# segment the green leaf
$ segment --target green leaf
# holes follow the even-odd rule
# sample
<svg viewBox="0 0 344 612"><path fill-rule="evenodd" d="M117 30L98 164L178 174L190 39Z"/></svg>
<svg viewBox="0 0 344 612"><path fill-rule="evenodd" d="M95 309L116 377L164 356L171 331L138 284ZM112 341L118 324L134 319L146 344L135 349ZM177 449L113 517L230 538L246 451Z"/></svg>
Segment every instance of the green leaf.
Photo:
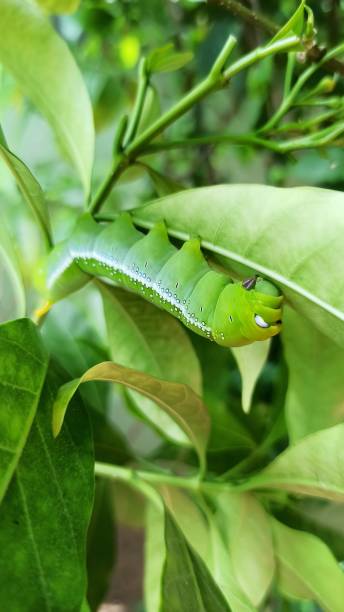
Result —
<svg viewBox="0 0 344 612"><path fill-rule="evenodd" d="M178 70L191 61L194 55L190 52L176 52L172 43L171 43L159 48L155 49L147 56L146 65L147 72L151 73L166 72L170 72Z"/></svg>
<svg viewBox="0 0 344 612"><path fill-rule="evenodd" d="M78 401L74 399L73 408L67 418L64 430L58 440L54 440L51 431L51 410L58 383L55 375L50 369L41 397L40 403L25 447L2 504L0 516L0 571L2 584L7 587L0 589L0 609L18 612L25 610L35 610L50 612L54 610L67 610L78 612L81 607L86 588L86 534L92 506L94 471L91 434L87 415ZM20 351L16 345L11 349L14 355ZM16 372L26 373L22 365Z"/></svg>
<svg viewBox="0 0 344 612"><path fill-rule="evenodd" d="M24 94L28 96L50 123L63 150L73 164L79 175L86 193L89 191L94 149L94 130L91 103L80 72L66 44L55 32L49 22L34 3L20 0L2 0L0 7L0 61L6 69L10 71L16 79Z"/></svg>
<svg viewBox="0 0 344 612"><path fill-rule="evenodd" d="M0 402L1 406L0 417L0 502L4 495L24 447L35 415L48 365L48 358L35 326L28 318L0 325Z"/></svg>
<svg viewBox="0 0 344 612"><path fill-rule="evenodd" d="M185 240L194 234L201 237L203 247L223 257L228 267L242 276L256 272L270 279L282 290L289 304L326 335L334 339L339 345L344 346L344 293L338 290L342 283L341 271L338 261L344 260L344 193L311 187L279 188L261 185L246 184L242 185L220 185L183 191L161 199L135 211L135 221L148 228L158 220L164 219L171 235Z"/></svg>
<svg viewBox="0 0 344 612"><path fill-rule="evenodd" d="M284 38L293 34L301 35L303 28L304 18L305 4L306 0L302 0L300 4L292 16L288 21L276 34L270 42L273 43Z"/></svg>
<svg viewBox="0 0 344 612"><path fill-rule="evenodd" d="M75 12L78 8L81 0L36 0L37 4L45 11L49 13L60 14L67 14Z"/></svg>
<svg viewBox="0 0 344 612"><path fill-rule="evenodd" d="M202 498L195 495L192 496L173 487L164 486L159 489L170 512L190 545L200 556L206 565L212 577L217 584L230 607L235 612L248 612L254 609L237 581L234 571L232 558L226 535L229 529L229 523L226 511L226 501L223 495L224 511L222 516L218 511L214 514L209 510ZM211 499L211 504L216 506L218 499Z"/></svg>
<svg viewBox="0 0 344 612"><path fill-rule="evenodd" d="M103 362L87 370L82 377L71 381L60 388L53 409L53 430L55 437L60 432L68 405L73 396L81 383L98 380L118 383L136 391L152 400L176 422L189 439L199 456L201 471L205 469L205 456L210 426L208 413L200 397L187 385L164 381L139 371L127 368L111 362Z"/></svg>
<svg viewBox="0 0 344 612"><path fill-rule="evenodd" d="M167 313L157 308L133 293L101 284L100 287L103 300L109 346L112 359L121 365L141 371L166 381L185 383L200 396L202 391L201 369L197 357L187 334L178 321ZM189 444L188 438L168 415L163 412L152 401L141 396L134 392L128 391L138 409L158 430L176 442Z"/></svg>
<svg viewBox="0 0 344 612"><path fill-rule="evenodd" d="M97 611L102 603L110 585L112 574L112 570L115 560L114 510L112 500L112 483L104 479L96 480L95 497L92 515L87 538L87 563L88 587L87 598L92 611Z"/></svg>
<svg viewBox="0 0 344 612"><path fill-rule="evenodd" d="M256 383L261 373L267 359L270 348L271 340L263 341L240 347L230 348L236 360L242 379L242 407L244 412L249 413L251 406L252 398Z"/></svg>
<svg viewBox="0 0 344 612"><path fill-rule="evenodd" d="M286 308L284 316L284 331L282 335L285 352L285 356L289 372L289 381L285 404L286 417L290 438L294 442L311 433L337 424L343 420L344 408L343 404L344 390L344 350L323 334L316 329L304 318L290 308Z"/></svg>
<svg viewBox="0 0 344 612"><path fill-rule="evenodd" d="M212 554L208 566L216 582L220 587L233 612L255 612L256 608L254 608L247 597L242 590L236 579L228 544L224 539L222 529L215 518L209 521L212 549Z"/></svg>
<svg viewBox="0 0 344 612"><path fill-rule="evenodd" d="M165 515L165 529L166 557L162 579L162 601L161 612L210 612L229 612L230 608L220 590L215 583L200 556L189 545L175 522L166 510Z"/></svg>
<svg viewBox="0 0 344 612"><path fill-rule="evenodd" d="M197 497L175 487L165 485L159 487L159 491L163 498L166 506L191 546L195 549L202 559L207 563L212 554L212 547L211 536L207 519L201 507L197 502Z"/></svg>
<svg viewBox="0 0 344 612"><path fill-rule="evenodd" d="M309 435L282 453L265 469L245 483L245 488L269 488L286 490L292 493L307 495L344 502L344 423L331 428Z"/></svg>
<svg viewBox="0 0 344 612"><path fill-rule="evenodd" d="M50 224L47 207L44 194L42 188L29 169L24 163L9 150L5 144L0 144L0 154L10 170L24 199L33 212L48 246L51 244L51 235Z"/></svg>
<svg viewBox="0 0 344 612"><path fill-rule="evenodd" d="M291 527L297 529L310 532L317 536L325 542L339 561L344 560L344 530L343 517L344 505L336 502L325 502L321 499L311 498L301 498L288 501L288 505L277 512L274 512L276 518Z"/></svg>
<svg viewBox="0 0 344 612"><path fill-rule="evenodd" d="M5 222L0 214L0 286L6 288L5 295L0 296L0 322L12 319L23 317L25 314L26 301L24 287L17 254L13 246L13 241L7 230Z"/></svg>
<svg viewBox="0 0 344 612"><path fill-rule="evenodd" d="M281 591L288 597L310 599L314 600L325 610L332 612L342 612L344 597L344 574L335 558L328 547L318 538L308 533L291 529L272 518L272 526L275 544L275 549L278 562L278 585Z"/></svg>
<svg viewBox="0 0 344 612"><path fill-rule="evenodd" d="M221 510L222 520L228 536L229 554L231 559L234 576L243 592L254 606L258 607L267 594L273 578L275 568L273 544L271 529L268 517L262 505L250 494L231 494L223 493L215 501Z"/></svg>

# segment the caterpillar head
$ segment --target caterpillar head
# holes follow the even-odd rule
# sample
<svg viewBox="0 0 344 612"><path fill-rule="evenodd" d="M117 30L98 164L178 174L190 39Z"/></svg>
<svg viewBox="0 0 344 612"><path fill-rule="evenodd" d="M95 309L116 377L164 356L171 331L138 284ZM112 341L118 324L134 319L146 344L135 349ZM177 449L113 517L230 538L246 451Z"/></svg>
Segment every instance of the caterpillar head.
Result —
<svg viewBox="0 0 344 612"><path fill-rule="evenodd" d="M216 342L224 346L240 346L254 342L265 340L279 333L281 329L282 305L283 297L272 283L260 278L253 277L240 283L229 284L224 288L219 297L215 310L213 324L213 335Z"/></svg>

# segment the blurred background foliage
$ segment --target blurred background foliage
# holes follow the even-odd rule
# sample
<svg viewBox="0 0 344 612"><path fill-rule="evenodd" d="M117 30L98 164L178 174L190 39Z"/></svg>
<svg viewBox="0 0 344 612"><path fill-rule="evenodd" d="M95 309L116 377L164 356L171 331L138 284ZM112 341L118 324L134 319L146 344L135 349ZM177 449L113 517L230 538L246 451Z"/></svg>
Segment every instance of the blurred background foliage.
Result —
<svg viewBox="0 0 344 612"><path fill-rule="evenodd" d="M206 74L230 31L236 35L239 41L234 53L238 57L271 37L265 32L247 23L226 9L226 1L168 0L83 0L79 3L67 1L59 14L54 14L57 2L42 0L38 3L50 13L55 28L69 45L83 74L92 99L97 137L93 188L103 180L111 164L113 137L120 118L132 108L135 98L139 57L171 42L178 51L192 52L193 56L181 71L155 74L142 121L153 120ZM240 374L231 353L189 334L202 365L206 403L211 410L213 422L209 467L215 471L237 464L269 434L270 446L279 452L287 443L282 413L286 383L286 368L282 358L280 342L276 341L254 395L254 409L249 416L242 413ZM285 186L306 184L344 190L344 150L340 146L293 152L283 156L273 151L225 143L219 146L207 145L161 153L144 158L156 170L185 186L199 186L220 183L262 183ZM46 191L56 241L68 234L82 205L83 196L79 182L70 164L62 159L49 127L21 93L12 77L0 68L0 105L1 121L9 146L30 168ZM168 136L172 139L226 131L237 134L252 131L269 118L281 99L285 61L284 56L266 60L236 77L230 85L199 104L169 129ZM87 400L94 409L99 459L111 448L116 448L114 462L121 463L133 453L139 455L143 464L158 458L160 462L193 461L187 449L172 447L149 425L143 421L132 400L122 389L97 386L89 390ZM78 376L89 366L110 357L100 296L91 286L56 306L45 322L43 332L52 351L71 376ZM33 268L37 266L44 249L37 227L23 203L12 177L4 164L0 164L1 223L5 222L16 239L21 270L26 281L31 312L37 303L37 296L29 285ZM106 204L106 212L136 207L157 195L156 186L143 167L137 166L125 173ZM342 39L344 1L324 0L311 3L316 19L319 45L332 47ZM252 0L246 6L261 11L276 24L283 24L298 6L295 0L272 2ZM142 504L133 502L128 513L128 492L125 486L117 490L117 510L120 520L136 526L142 521ZM314 606L281 603L276 600L274 610L315 610ZM344 94L343 83L332 81L330 93L340 105ZM317 110L299 107L293 117L294 121L306 114L310 119ZM290 525L294 523L297 509L290 516ZM313 515L317 515L319 509L314 501ZM226 431L224 447L220 431ZM105 422L113 425L112 429L105 429ZM228 439L229 428L233 433L233 440ZM272 457L264 456L263 463Z"/></svg>

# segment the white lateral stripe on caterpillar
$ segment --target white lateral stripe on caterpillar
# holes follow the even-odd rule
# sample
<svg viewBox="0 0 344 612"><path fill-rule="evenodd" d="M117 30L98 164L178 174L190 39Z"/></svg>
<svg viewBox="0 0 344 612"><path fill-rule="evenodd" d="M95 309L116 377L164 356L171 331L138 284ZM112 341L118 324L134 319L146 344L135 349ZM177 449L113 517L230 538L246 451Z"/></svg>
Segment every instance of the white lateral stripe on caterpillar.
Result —
<svg viewBox="0 0 344 612"><path fill-rule="evenodd" d="M211 339L212 333L211 328L197 318L194 314L189 312L186 300L181 301L174 297L171 291L163 288L157 283L145 275L145 273L140 272L138 267L132 269L126 266L122 263L116 262L111 258L102 257L98 255L96 256L94 251L88 251L73 253L72 250L70 263L74 262L78 265L81 260L92 262L92 259L97 263L92 264L95 268L96 264L103 266L114 276L118 272L125 275L131 280L138 283L155 292L160 298L173 306L176 312L179 310L182 316L188 324L198 328Z"/></svg>

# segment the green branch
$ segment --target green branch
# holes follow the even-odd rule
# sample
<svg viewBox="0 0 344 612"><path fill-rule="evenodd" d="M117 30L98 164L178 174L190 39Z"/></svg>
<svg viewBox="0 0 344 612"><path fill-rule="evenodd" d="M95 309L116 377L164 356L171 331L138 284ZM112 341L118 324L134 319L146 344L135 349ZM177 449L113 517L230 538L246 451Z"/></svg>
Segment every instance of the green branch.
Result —
<svg viewBox="0 0 344 612"><path fill-rule="evenodd" d="M264 15L248 8L236 0L207 0L208 4L213 4L228 11L251 25L258 27L263 30L272 35L275 35L280 29L280 27ZM313 41L313 44L306 51L306 60L312 63L318 63L322 58L325 53L323 47L321 47ZM329 57L324 64L324 69L331 74L336 73L344 76L344 64L333 57ZM288 83L286 83L286 92L288 88Z"/></svg>
<svg viewBox="0 0 344 612"><path fill-rule="evenodd" d="M299 44L299 37L293 36L279 40L264 47L259 47L238 60L225 70L225 64L236 43L236 39L230 35L221 51L207 77L160 117L150 126L135 138L124 149L115 159L111 171L88 208L92 214L97 213L118 179L127 167L136 161L139 155L144 153L150 142L160 134L169 126L212 92L225 86L235 75L259 61L274 54L292 49Z"/></svg>
<svg viewBox="0 0 344 612"><path fill-rule="evenodd" d="M139 65L138 78L138 86L136 98L133 111L124 140L124 147L126 147L132 140L136 134L141 117L144 105L146 95L149 83L149 75L147 71L147 65L146 58L142 58Z"/></svg>
<svg viewBox="0 0 344 612"><path fill-rule="evenodd" d="M236 485L226 482L200 480L196 478L185 477L158 472L152 472L144 470L138 470L121 466L97 462L95 464L95 475L107 478L112 480L123 481L129 484L135 485L135 483L146 483L155 486L168 485L193 491L208 493L222 492L230 490L233 491L245 490L246 483Z"/></svg>
<svg viewBox="0 0 344 612"><path fill-rule="evenodd" d="M270 131L282 118L290 109L305 84L314 73L327 62L339 55L344 53L344 43L342 43L330 51L316 64L312 65L301 74L287 96L282 101L279 108L264 126L257 131L260 133Z"/></svg>

